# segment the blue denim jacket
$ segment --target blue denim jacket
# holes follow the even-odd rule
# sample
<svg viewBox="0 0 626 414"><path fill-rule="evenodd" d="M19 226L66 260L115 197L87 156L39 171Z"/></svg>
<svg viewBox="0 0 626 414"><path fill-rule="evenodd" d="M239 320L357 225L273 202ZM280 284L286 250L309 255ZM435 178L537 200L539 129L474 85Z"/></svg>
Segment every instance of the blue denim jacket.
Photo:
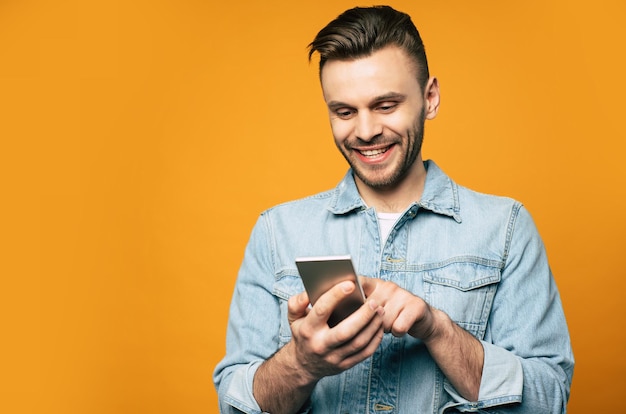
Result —
<svg viewBox="0 0 626 414"><path fill-rule="evenodd" d="M350 170L335 189L301 200L279 205L262 213L251 235L233 295L228 326L226 355L215 369L214 376L222 413L261 413L252 393L253 377L259 365L289 341L291 333L287 318L287 299L304 290L293 259L301 256L351 255L358 274L389 280L421 297L431 305L446 312L454 321L481 341L484 349L484 364L478 402L470 402L461 397L441 373L421 341L409 336L397 338L388 333L373 356L341 374L324 378L317 384L303 412L330 414L359 413L441 413L450 409L466 412L565 413L574 365L569 336L558 292L547 262L545 249L530 216L521 204L510 199L480 194L454 184L432 161L426 161L427 177L421 200L412 204L396 223L384 246L381 242L376 212L365 205L358 192Z"/></svg>

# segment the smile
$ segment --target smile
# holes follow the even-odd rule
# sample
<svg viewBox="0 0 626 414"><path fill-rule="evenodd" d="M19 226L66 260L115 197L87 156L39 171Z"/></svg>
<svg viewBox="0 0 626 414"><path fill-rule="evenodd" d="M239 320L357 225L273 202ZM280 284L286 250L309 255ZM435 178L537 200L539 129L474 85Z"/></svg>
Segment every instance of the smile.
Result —
<svg viewBox="0 0 626 414"><path fill-rule="evenodd" d="M369 157L374 157L381 154L385 153L389 148L390 147L384 147L386 148L382 148L373 150L359 150L358 152L364 156Z"/></svg>

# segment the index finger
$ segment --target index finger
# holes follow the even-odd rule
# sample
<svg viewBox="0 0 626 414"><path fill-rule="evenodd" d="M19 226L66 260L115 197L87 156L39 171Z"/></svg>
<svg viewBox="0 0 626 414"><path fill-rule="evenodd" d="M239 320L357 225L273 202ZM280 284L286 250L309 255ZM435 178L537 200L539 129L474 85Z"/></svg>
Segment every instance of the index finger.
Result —
<svg viewBox="0 0 626 414"><path fill-rule="evenodd" d="M296 320L306 315L306 310L309 304L309 299L307 293L304 291L300 293L289 298L288 303L288 320L290 325Z"/></svg>

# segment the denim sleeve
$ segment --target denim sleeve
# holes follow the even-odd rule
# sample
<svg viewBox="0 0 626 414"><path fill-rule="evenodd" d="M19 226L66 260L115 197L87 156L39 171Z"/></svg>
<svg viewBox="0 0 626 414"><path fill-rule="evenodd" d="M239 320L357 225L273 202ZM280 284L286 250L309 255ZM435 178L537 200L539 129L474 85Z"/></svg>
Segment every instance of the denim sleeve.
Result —
<svg viewBox="0 0 626 414"><path fill-rule="evenodd" d="M263 214L256 223L247 246L231 302L226 339L226 355L215 368L213 379L218 393L220 412L224 414L244 413L251 414L260 414L261 411L253 395L252 389L254 374L263 361L270 357L278 349L278 339L277 335L280 317L279 302L272 293L274 277L272 258L272 246L269 227Z"/></svg>
<svg viewBox="0 0 626 414"><path fill-rule="evenodd" d="M524 207L518 204L514 210L507 233L506 262L490 316L486 334L482 342L485 353L482 379L478 402L464 402L455 408L463 412L518 413L565 413L570 391L574 362L569 335L558 291L547 261L546 252L532 219ZM461 396L455 395L457 401L462 401ZM457 394L452 390L448 389L453 394Z"/></svg>

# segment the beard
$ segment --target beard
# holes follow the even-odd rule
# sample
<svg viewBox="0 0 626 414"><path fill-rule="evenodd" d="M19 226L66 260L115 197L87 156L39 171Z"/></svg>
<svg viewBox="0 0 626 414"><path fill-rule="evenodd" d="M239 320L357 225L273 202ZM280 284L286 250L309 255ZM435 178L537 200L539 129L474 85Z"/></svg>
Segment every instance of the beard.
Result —
<svg viewBox="0 0 626 414"><path fill-rule="evenodd" d="M407 131L405 143L406 147L399 149L405 151L401 156L400 162L393 166L391 171L387 173L383 172L391 166L368 166L363 168L360 163L351 159L348 150L337 144L340 151L350 166L354 174L366 185L371 188L381 190L390 188L402 181L420 154L423 141L426 110L423 108L412 129ZM381 136L371 142L375 145L386 142L394 142L393 138Z"/></svg>

